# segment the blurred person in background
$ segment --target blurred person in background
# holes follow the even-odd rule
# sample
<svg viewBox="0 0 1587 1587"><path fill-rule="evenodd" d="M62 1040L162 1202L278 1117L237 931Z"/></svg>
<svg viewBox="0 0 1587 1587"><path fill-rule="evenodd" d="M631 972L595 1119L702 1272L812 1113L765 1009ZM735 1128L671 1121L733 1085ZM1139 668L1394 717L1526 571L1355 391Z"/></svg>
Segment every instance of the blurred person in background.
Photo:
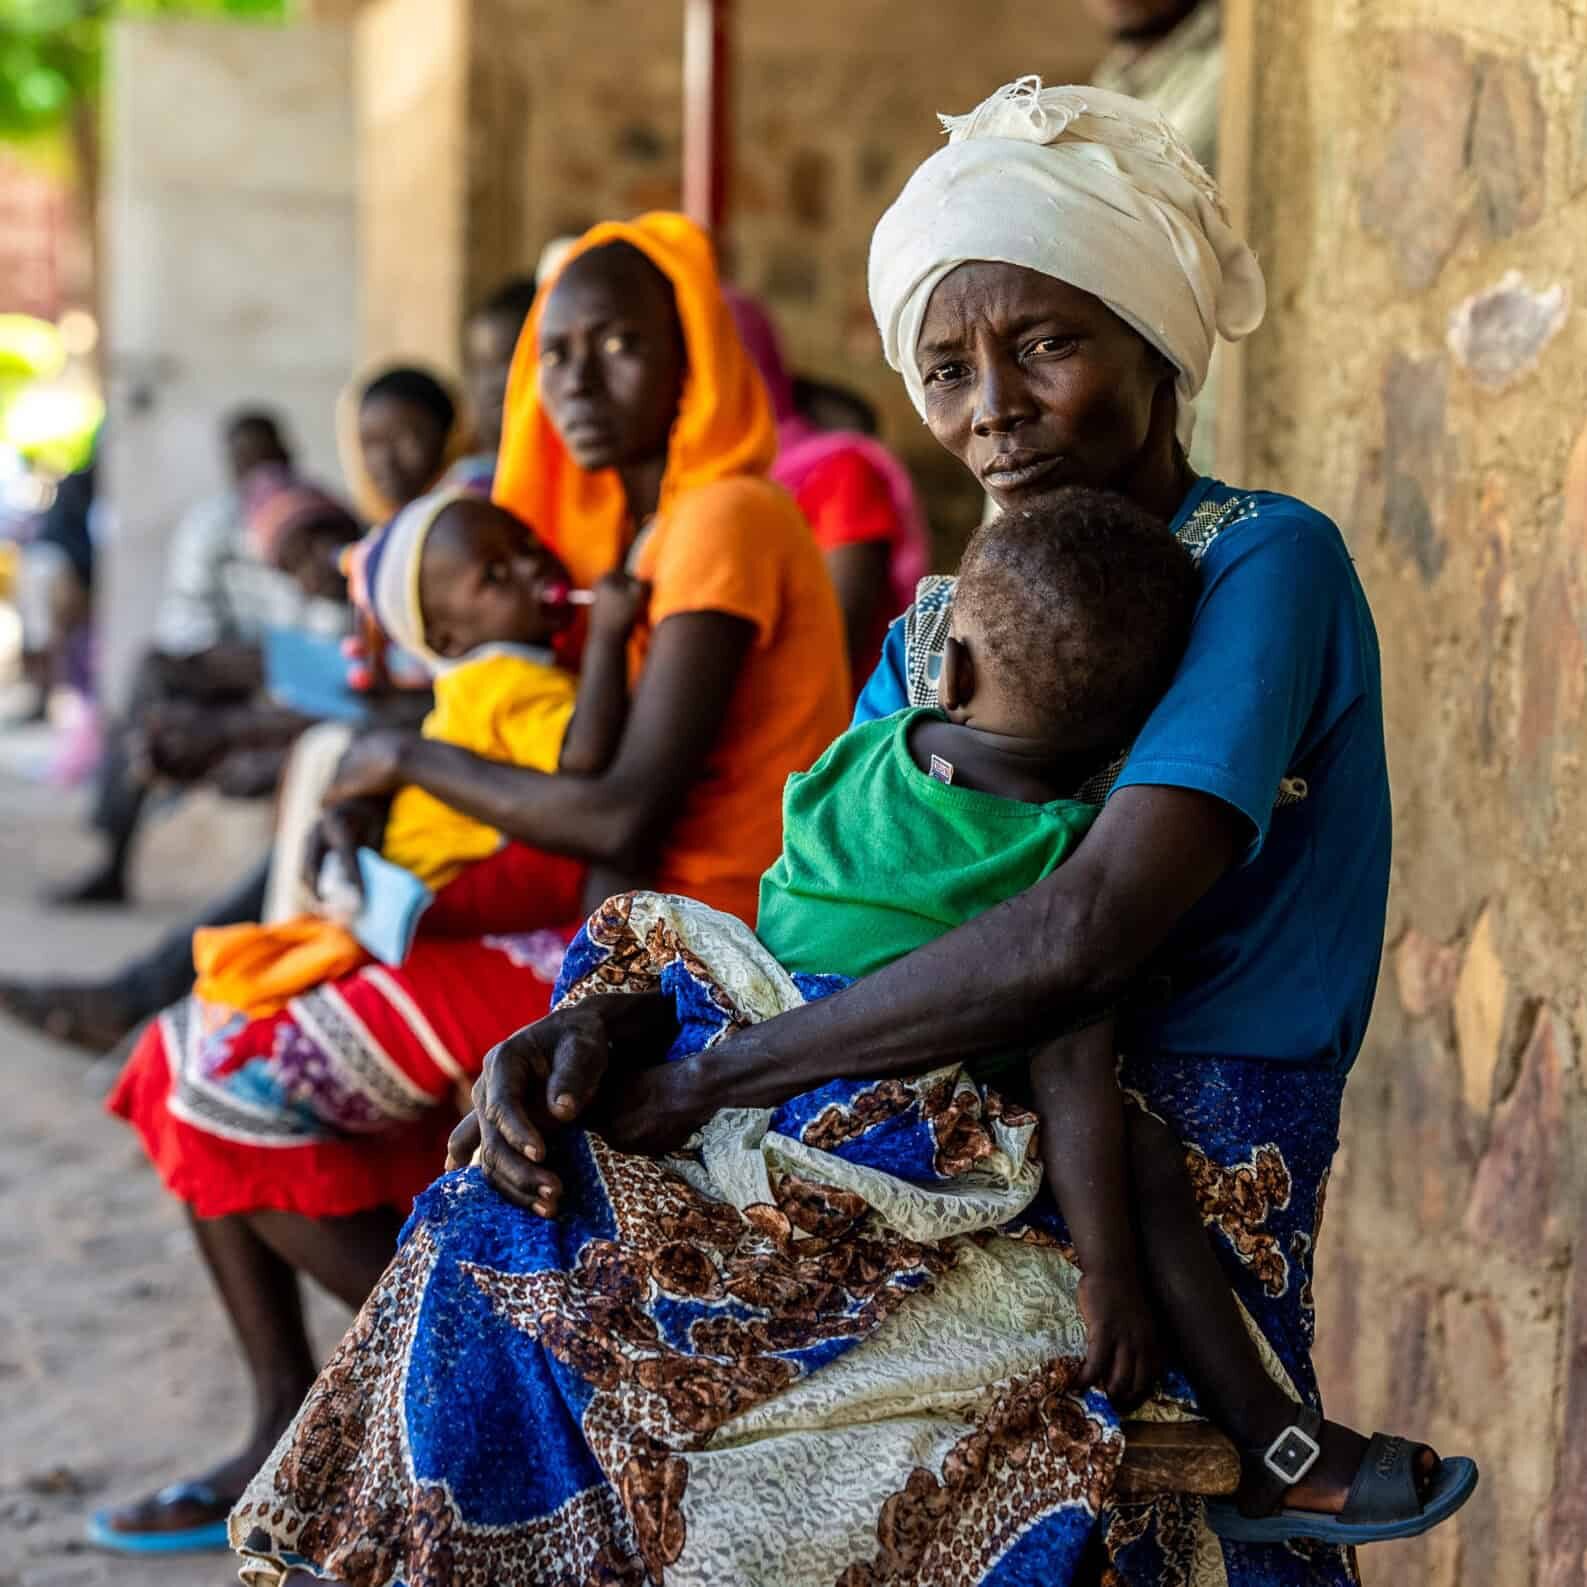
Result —
<svg viewBox="0 0 1587 1587"><path fill-rule="evenodd" d="M792 380L794 410L799 416L822 430L846 430L873 437L879 434L879 421L875 407L864 397L846 386L796 373Z"/></svg>
<svg viewBox="0 0 1587 1587"><path fill-rule="evenodd" d="M1096 85L1140 99L1162 112L1180 133L1199 162L1216 177L1217 171L1219 113L1223 71L1221 19L1219 0L1086 0L1087 8L1112 39L1112 47L1092 76Z"/></svg>
<svg viewBox="0 0 1587 1587"><path fill-rule="evenodd" d="M242 492L256 469L290 467L290 453L274 416L252 410L231 417L222 430L229 484L223 491L194 505L180 523L173 538L151 647L137 666L123 713L108 729L97 777L92 822L104 838L105 854L87 874L50 893L47 901L61 906L122 904L127 901L129 868L150 789L138 770L138 745L153 728L160 708L177 701L202 709L240 703L255 693L264 681L259 643L265 626L300 618L293 585L263 564L248 540Z"/></svg>
<svg viewBox="0 0 1587 1587"><path fill-rule="evenodd" d="M90 640L94 554L91 519L96 496L96 455L81 469L62 478L36 529L22 544L16 583L16 601L22 626L24 676L37 697L30 717L40 721L46 715L50 693L58 681L70 682L86 695L91 689Z"/></svg>
<svg viewBox="0 0 1587 1587"><path fill-rule="evenodd" d="M338 410L338 442L343 467L358 514L370 525L383 525L405 506L440 485L450 469L469 453L468 432L458 399L441 376L416 366L388 366L351 384L344 393Z"/></svg>
<svg viewBox="0 0 1587 1587"><path fill-rule="evenodd" d="M928 532L908 471L886 447L859 429L825 429L800 412L778 334L767 309L749 294L730 288L726 292L740 335L769 390L777 422L778 454L769 476L794 496L824 555L842 608L852 678L863 681L875 669L889 622L912 603L916 584L929 568ZM833 406L847 394L822 386Z"/></svg>
<svg viewBox="0 0 1587 1587"><path fill-rule="evenodd" d="M517 277L507 280L478 305L465 324L462 343L463 385L471 419L472 449L450 469L446 483L488 496L493 484L501 438L509 375L517 341L534 302L536 287L533 278Z"/></svg>
<svg viewBox="0 0 1587 1587"><path fill-rule="evenodd" d="M276 789L293 744L311 720L264 697L258 652L232 642L237 657L207 675L240 682L251 674L257 680L251 690L213 688L206 699L172 692L146 702L137 721L126 724L117 746L126 799L140 810L151 786L211 786L230 797L264 797ZM227 893L110 976L93 981L0 981L0 1010L53 1038L97 1055L113 1047L153 1012L184 995L193 982L191 942L195 929L260 918L270 869L268 856ZM310 632L343 633L347 627L346 590L338 565L343 551L361 533L358 522L341 502L277 463L251 469L244 494L246 542L263 579L243 582L274 593L274 603L257 607L256 616L268 627L298 619ZM184 681L183 666L155 651L140 673L140 682ZM206 678L205 661L219 646L195 654L195 678Z"/></svg>
<svg viewBox="0 0 1587 1587"><path fill-rule="evenodd" d="M1218 175L1218 149L1223 63L1221 10L1218 0L1085 0L1088 10L1109 35L1113 45L1093 74L1095 85L1138 98L1158 109L1182 136L1197 159L1216 179ZM1198 475L1212 475L1216 465L1216 423L1222 350L1215 355L1196 408L1196 428L1187 452Z"/></svg>
<svg viewBox="0 0 1587 1587"><path fill-rule="evenodd" d="M232 798L265 797L275 790L292 743L315 718L269 697L261 645L239 648L239 670L251 665L255 680L250 688L202 699L186 693L164 700L147 713L134 740L135 762L144 779L179 785L204 780ZM342 639L349 629L346 581L339 566L342 554L361 534L361 526L342 502L283 466L268 465L255 470L244 489L246 528L261 592L258 608L264 632L295 629L330 639Z"/></svg>

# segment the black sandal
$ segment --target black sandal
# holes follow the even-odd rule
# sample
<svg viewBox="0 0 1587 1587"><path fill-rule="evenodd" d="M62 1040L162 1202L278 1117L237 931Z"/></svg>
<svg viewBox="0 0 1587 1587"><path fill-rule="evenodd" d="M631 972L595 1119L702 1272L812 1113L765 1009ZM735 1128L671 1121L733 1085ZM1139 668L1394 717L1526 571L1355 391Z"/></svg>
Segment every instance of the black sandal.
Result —
<svg viewBox="0 0 1587 1587"><path fill-rule="evenodd" d="M1240 1502L1208 1500L1205 1508L1210 1529L1222 1539L1252 1543L1276 1543L1298 1538L1348 1545L1415 1537L1445 1520L1465 1504L1478 1484L1478 1468L1468 1457L1441 1458L1422 1492L1417 1485L1417 1463L1428 1446L1381 1433L1372 1435L1342 1510L1336 1515L1282 1507L1283 1495L1310 1472L1321 1454L1322 1416L1310 1407L1298 1406L1294 1424L1283 1430L1266 1449L1248 1451L1243 1462L1247 1472Z"/></svg>

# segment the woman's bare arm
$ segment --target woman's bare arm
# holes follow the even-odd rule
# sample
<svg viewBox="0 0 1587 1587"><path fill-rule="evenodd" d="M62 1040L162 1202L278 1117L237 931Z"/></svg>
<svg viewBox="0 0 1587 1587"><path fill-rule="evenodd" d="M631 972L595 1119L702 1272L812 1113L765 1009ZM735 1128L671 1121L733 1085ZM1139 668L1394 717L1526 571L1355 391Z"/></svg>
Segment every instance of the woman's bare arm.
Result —
<svg viewBox="0 0 1587 1587"><path fill-rule="evenodd" d="M713 1112L726 1106L770 1107L834 1079L919 1074L948 1061L1043 1040L1059 1027L1106 1007L1187 912L1237 859L1251 836L1244 818L1213 796L1167 787L1130 787L1114 795L1073 857L1042 883L846 990L744 1030L695 1058L636 1070L624 1062L623 1084L601 1099L601 1134L620 1149L653 1153L674 1149ZM624 1035L603 1030L618 999L592 998L504 1041L487 1059L494 1115L473 1121L499 1162L531 1142L536 1151L518 1166L535 1199L554 1205L560 1190L530 1112L568 1123L599 1097L609 1059L621 1060Z"/></svg>
<svg viewBox="0 0 1587 1587"><path fill-rule="evenodd" d="M608 769L621 745L629 714L628 643L648 595L647 587L624 573L608 573L597 582L586 641L580 664L575 712L567 726L557 771L580 776L596 776Z"/></svg>
<svg viewBox="0 0 1587 1587"><path fill-rule="evenodd" d="M1072 858L1039 885L835 995L741 1032L690 1063L718 1106L770 1106L834 1078L920 1073L939 1063L1042 1039L1060 1025L1106 1008L1185 914L1235 861L1251 835L1243 817L1215 797L1174 787L1132 786L1115 793Z"/></svg>
<svg viewBox="0 0 1587 1587"><path fill-rule="evenodd" d="M326 795L326 804L385 794L402 785L418 785L449 806L490 825L512 838L569 856L638 873L647 873L719 734L755 630L745 619L708 611L669 616L656 629L617 753L609 768L598 776L549 775L483 758L453 746L405 735L373 734L354 744Z"/></svg>
<svg viewBox="0 0 1587 1587"><path fill-rule="evenodd" d="M892 549L888 540L878 539L837 546L825 554L825 561L842 609L848 653L851 664L861 664L877 630L877 613L890 594L889 571Z"/></svg>

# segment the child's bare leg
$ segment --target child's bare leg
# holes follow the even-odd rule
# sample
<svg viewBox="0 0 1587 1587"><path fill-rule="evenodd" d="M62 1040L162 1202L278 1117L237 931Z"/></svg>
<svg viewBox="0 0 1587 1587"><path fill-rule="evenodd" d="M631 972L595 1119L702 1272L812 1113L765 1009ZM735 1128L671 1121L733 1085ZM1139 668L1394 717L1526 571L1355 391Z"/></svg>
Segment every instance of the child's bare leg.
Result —
<svg viewBox="0 0 1587 1587"><path fill-rule="evenodd" d="M1150 1289L1182 1366L1207 1414L1244 1450L1265 1450L1295 1420L1295 1402L1268 1376L1200 1217L1180 1142L1162 1122L1131 1108L1128 1121L1132 1184L1138 1208L1142 1257ZM1367 1440L1349 1427L1325 1421L1320 1438L1321 1455L1306 1476L1284 1496L1289 1508L1336 1514L1343 1506L1367 1448ZM1423 1456L1421 1477L1430 1477L1437 1466L1436 1456Z"/></svg>

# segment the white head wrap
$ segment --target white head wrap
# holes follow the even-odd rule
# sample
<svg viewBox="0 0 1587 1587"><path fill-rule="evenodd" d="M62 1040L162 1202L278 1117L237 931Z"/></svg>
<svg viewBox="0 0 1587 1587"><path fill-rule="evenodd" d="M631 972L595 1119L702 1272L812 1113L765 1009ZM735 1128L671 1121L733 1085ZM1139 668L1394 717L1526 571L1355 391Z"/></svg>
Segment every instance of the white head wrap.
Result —
<svg viewBox="0 0 1587 1587"><path fill-rule="evenodd" d="M454 664L427 645L420 596L420 574L425 543L438 519L450 507L460 502L482 500L477 494L461 488L444 488L419 498L400 510L387 525L373 533L359 548L361 555L349 567L349 580L354 599L368 610L388 638L437 674Z"/></svg>
<svg viewBox="0 0 1587 1587"><path fill-rule="evenodd" d="M973 261L1003 262L1038 271L1092 294L1166 356L1179 372L1179 437L1188 445L1194 420L1191 401L1203 385L1217 335L1236 341L1255 330L1265 314L1266 288L1256 257L1232 228L1214 182L1159 112L1131 97L1091 87L1043 88L1040 77L1030 76L1001 88L967 116L941 118L950 142L919 167L873 233L869 267L869 294L889 364L901 373L918 412L925 413L925 392L915 353L926 310L937 283L960 265Z"/></svg>

